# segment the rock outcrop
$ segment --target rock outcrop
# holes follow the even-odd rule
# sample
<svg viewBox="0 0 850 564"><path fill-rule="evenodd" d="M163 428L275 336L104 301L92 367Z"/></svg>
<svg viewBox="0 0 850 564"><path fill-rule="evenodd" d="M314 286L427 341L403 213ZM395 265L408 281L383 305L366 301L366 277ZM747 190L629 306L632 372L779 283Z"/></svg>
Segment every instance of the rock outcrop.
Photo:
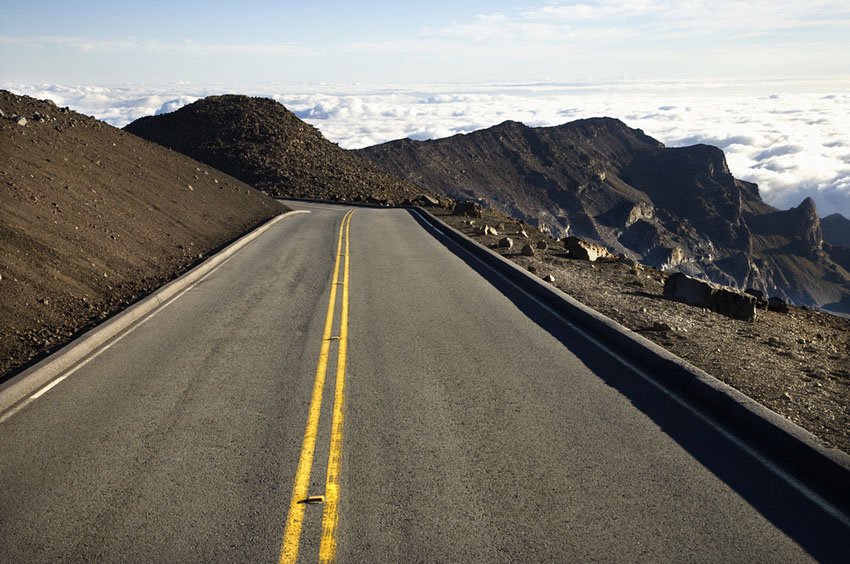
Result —
<svg viewBox="0 0 850 564"><path fill-rule="evenodd" d="M788 305L785 301L778 297L773 296L768 299L767 304L767 308L768 310L780 313L788 313L790 309Z"/></svg>
<svg viewBox="0 0 850 564"><path fill-rule="evenodd" d="M613 258L613 256L604 246L591 242L589 242L577 237L571 236L564 239L564 247L570 257L575 259L589 261L595 261L600 258Z"/></svg>
<svg viewBox="0 0 850 564"><path fill-rule="evenodd" d="M674 273L668 277L664 285L663 294L667 298L675 299L694 306L703 307L732 318L748 321L755 321L756 317L757 301L754 296L726 287L706 281L693 278L681 273Z"/></svg>

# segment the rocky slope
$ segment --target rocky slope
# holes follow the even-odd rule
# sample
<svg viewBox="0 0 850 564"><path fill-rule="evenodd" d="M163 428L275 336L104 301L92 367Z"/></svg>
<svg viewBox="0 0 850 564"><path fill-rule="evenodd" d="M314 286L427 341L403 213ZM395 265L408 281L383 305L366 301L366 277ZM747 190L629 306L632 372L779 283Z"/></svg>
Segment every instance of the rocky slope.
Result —
<svg viewBox="0 0 850 564"><path fill-rule="evenodd" d="M399 140L356 151L387 171L432 191L456 198L473 198L559 236L574 235L602 243L611 250L664 270L674 269L738 288L752 287L797 303L850 312L850 270L840 251L825 243L813 200L808 199L796 208L782 212L761 201L757 185L733 178L721 149L705 145L671 148L613 118L593 118L553 127L535 128L509 121L485 130L432 141Z"/></svg>
<svg viewBox="0 0 850 564"><path fill-rule="evenodd" d="M383 171L366 161L326 140L319 131L299 119L275 100L235 95L207 97L169 114L141 118L126 126L126 131L173 149L230 174L276 197L299 197L328 200L385 202L391 204L413 199L424 190Z"/></svg>
<svg viewBox="0 0 850 564"><path fill-rule="evenodd" d="M216 170L91 118L47 102L0 91L0 181L4 193L0 214L0 380L10 372L67 341L74 334L112 314L189 268L199 259L287 208L251 187Z"/></svg>

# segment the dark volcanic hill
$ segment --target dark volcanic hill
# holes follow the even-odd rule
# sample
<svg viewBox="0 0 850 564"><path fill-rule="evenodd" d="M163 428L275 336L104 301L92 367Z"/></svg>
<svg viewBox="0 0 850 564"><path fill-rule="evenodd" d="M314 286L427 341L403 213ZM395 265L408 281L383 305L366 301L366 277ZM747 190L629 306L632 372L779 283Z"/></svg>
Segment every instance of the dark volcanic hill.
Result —
<svg viewBox="0 0 850 564"><path fill-rule="evenodd" d="M173 149L230 174L276 197L300 197L329 200L402 202L421 193L422 189L391 175L325 139L318 130L302 121L278 102L267 98L257 98L238 95L208 97L188 105L172 113L141 118L126 126L126 131Z"/></svg>
<svg viewBox="0 0 850 564"><path fill-rule="evenodd" d="M795 302L846 311L850 310L850 267L825 244L813 201L808 199L796 208L782 212L762 202L756 185L733 178L721 149L705 145L671 148L615 119L593 118L553 127L532 128L512 121L472 133L431 141L399 140L359 150L358 154L379 166L426 189L455 198L474 198L561 236L568 233L601 242L611 249L656 267L677 270L741 288L753 287Z"/></svg>
<svg viewBox="0 0 850 564"><path fill-rule="evenodd" d="M0 90L0 179L3 196L0 206L0 376L68 340L74 333L112 314L181 273L207 254L287 208L246 184L198 162L124 132L95 119L46 102Z"/></svg>
<svg viewBox="0 0 850 564"><path fill-rule="evenodd" d="M850 219L838 213L834 213L821 219L821 225L824 241L832 245L844 246L850 248Z"/></svg>

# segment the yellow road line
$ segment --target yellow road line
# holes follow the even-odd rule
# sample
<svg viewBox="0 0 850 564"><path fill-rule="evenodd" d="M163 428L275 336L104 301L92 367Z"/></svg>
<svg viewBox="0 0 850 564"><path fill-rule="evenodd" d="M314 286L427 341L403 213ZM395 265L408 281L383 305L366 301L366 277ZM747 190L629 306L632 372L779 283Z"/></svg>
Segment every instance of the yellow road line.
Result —
<svg viewBox="0 0 850 564"><path fill-rule="evenodd" d="M321 407L334 319L338 279L342 252L342 241L344 228L353 211L349 211L343 218L339 232L330 294L322 341L302 447L296 472L280 554L279 564L296 563L306 503L299 503L307 498L310 476L315 450L315 445Z"/></svg>
<svg viewBox="0 0 850 564"><path fill-rule="evenodd" d="M350 263L349 242L350 219L346 226L345 251L338 356L336 375L335 392L331 436L326 479L325 500L319 556L319 562L334 562L336 547L336 529L338 518L339 480L342 450L344 418L344 400L345 374L347 359L349 304L349 267Z"/></svg>

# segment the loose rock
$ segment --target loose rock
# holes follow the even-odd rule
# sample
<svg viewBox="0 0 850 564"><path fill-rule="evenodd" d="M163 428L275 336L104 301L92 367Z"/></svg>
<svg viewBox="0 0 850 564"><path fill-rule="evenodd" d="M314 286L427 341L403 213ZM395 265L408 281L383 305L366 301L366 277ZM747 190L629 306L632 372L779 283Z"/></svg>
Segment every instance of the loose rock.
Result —
<svg viewBox="0 0 850 564"><path fill-rule="evenodd" d="M476 218L482 217L482 206L476 202L470 201L464 201L456 203L453 212L454 215L459 215Z"/></svg>
<svg viewBox="0 0 850 564"><path fill-rule="evenodd" d="M500 248L507 249L511 249L513 246L513 241L512 239L508 237L503 237L505 238L500 239L498 243L498 247Z"/></svg>
<svg viewBox="0 0 850 564"><path fill-rule="evenodd" d="M633 268L638 268L639 264L636 260L629 258L625 255L621 253L617 257L618 261L621 263Z"/></svg>
<svg viewBox="0 0 850 564"><path fill-rule="evenodd" d="M670 325L668 323L655 321L649 330L657 332L670 332L675 329Z"/></svg>
<svg viewBox="0 0 850 564"><path fill-rule="evenodd" d="M525 244L520 251L523 256L528 256L530 257L535 256L536 252L534 248L531 244Z"/></svg>
<svg viewBox="0 0 850 564"><path fill-rule="evenodd" d="M704 307L729 317L753 322L756 318L756 298L738 291L732 288L693 278L681 273L675 273L666 280L662 294L666 297L676 299L693 306Z"/></svg>
<svg viewBox="0 0 850 564"><path fill-rule="evenodd" d="M746 294L753 296L756 300L756 307L760 309L768 309L768 301L762 291L753 288L749 288L745 290Z"/></svg>
<svg viewBox="0 0 850 564"><path fill-rule="evenodd" d="M435 207L440 206L440 200L434 197L427 194L420 194L414 200L416 204L425 207Z"/></svg>
<svg viewBox="0 0 850 564"><path fill-rule="evenodd" d="M782 299L776 296L771 296L767 301L767 310L780 313L789 313L789 307L787 303Z"/></svg>
<svg viewBox="0 0 850 564"><path fill-rule="evenodd" d="M586 241L574 236L569 236L564 241L564 246L571 258L593 262L599 258L613 258L613 255L604 247L598 244Z"/></svg>

